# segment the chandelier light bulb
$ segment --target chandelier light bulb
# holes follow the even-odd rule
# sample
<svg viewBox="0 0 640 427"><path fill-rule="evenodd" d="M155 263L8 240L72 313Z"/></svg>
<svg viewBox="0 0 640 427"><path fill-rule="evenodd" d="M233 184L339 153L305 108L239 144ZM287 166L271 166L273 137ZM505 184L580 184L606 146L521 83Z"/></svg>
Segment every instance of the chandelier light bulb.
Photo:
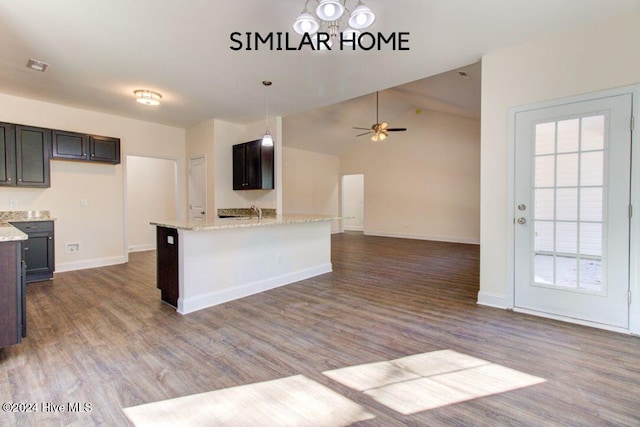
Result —
<svg viewBox="0 0 640 427"><path fill-rule="evenodd" d="M306 33L311 34L315 34L319 29L319 25L316 19L312 15L305 11L298 16L293 26L294 31L302 36Z"/></svg>
<svg viewBox="0 0 640 427"><path fill-rule="evenodd" d="M345 8L339 0L321 0L319 4L316 9L316 15L324 21L334 21L339 19L343 15Z"/></svg>
<svg viewBox="0 0 640 427"><path fill-rule="evenodd" d="M351 27L358 30L362 29L367 28L373 24L376 18L375 14L363 3L359 2L358 6L352 12L348 22Z"/></svg>

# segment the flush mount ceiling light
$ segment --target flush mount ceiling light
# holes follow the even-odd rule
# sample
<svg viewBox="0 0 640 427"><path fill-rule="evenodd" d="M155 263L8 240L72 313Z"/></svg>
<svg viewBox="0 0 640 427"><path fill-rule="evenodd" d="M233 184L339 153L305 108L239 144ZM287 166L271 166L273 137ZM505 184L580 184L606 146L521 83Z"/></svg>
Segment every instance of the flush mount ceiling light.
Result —
<svg viewBox="0 0 640 427"><path fill-rule="evenodd" d="M135 96L137 102L145 105L155 106L160 104L160 99L163 97L160 93L148 90L139 89L134 91Z"/></svg>
<svg viewBox="0 0 640 427"><path fill-rule="evenodd" d="M359 30L370 27L374 22L376 18L375 14L364 4L362 0L358 0L352 12L346 6L347 0L315 0L317 4L315 11L316 17L311 14L308 9L308 5L311 0L306 0L305 5L303 10L294 23L293 28L295 32L301 35L307 34L312 35L319 31L328 33L333 37L337 37L341 33L350 40L359 34Z"/></svg>
<svg viewBox="0 0 640 427"><path fill-rule="evenodd" d="M28 59L27 67L31 69L36 71L43 72L48 68L49 64L45 63L44 62L32 59Z"/></svg>
<svg viewBox="0 0 640 427"><path fill-rule="evenodd" d="M269 115L269 99L267 91L266 102L266 131L262 139L262 146L273 146L274 142L272 137L269 131L269 121L268 123ZM266 80L261 83L267 88L272 85L271 81Z"/></svg>

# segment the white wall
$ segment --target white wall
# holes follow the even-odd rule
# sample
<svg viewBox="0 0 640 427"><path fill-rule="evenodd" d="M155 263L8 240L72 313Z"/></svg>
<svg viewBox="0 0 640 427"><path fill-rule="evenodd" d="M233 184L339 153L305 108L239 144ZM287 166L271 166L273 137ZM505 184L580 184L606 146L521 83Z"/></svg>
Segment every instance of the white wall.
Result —
<svg viewBox="0 0 640 427"><path fill-rule="evenodd" d="M0 191L0 210L10 210L9 200L18 200L18 207L11 210L50 210L53 217L57 218L55 225L56 271L63 271L125 262L127 258L127 249L125 245L125 189L123 164L114 165L52 160L51 165L51 187L46 189L23 189L3 187ZM123 160L129 154L154 156L178 159L180 183L180 206L186 206L183 185L185 142L185 133L183 129L48 103L0 94L0 121L117 137L121 138ZM71 254L64 254L64 242L80 243L81 251ZM88 207L80 207L80 199L88 200Z"/></svg>
<svg viewBox="0 0 640 427"><path fill-rule="evenodd" d="M407 132L392 133L385 141L376 143L364 138L359 145L341 156L341 174L364 173L366 181L365 190L365 234L472 243L479 242L479 231L480 121L431 111L424 111L419 115L412 111L396 120L408 128Z"/></svg>
<svg viewBox="0 0 640 427"><path fill-rule="evenodd" d="M288 147L283 147L282 163L283 185L283 214L319 214L335 216L339 216L339 158L336 156ZM339 231L340 224L336 220L332 224L332 232Z"/></svg>
<svg viewBox="0 0 640 427"><path fill-rule="evenodd" d="M126 159L127 183L127 224L128 246L130 252L156 249L156 227L149 224L154 220L176 220L179 208L177 204L178 191L177 184L177 161L170 159L155 158L129 155Z"/></svg>
<svg viewBox="0 0 640 427"><path fill-rule="evenodd" d="M508 244L512 230L512 218L508 218L508 165L507 112L510 107L518 106L633 84L640 82L640 52L632 41L640 40L640 14L633 14L598 23L565 33L550 35L532 43L490 53L482 58L482 73L481 192L481 270L479 303L509 308L512 304L507 300L508 288L513 286L512 278L508 277Z"/></svg>
<svg viewBox="0 0 640 427"><path fill-rule="evenodd" d="M356 174L352 175L344 175L342 178L342 215L343 219L342 222L344 230L363 231L364 227L364 188L365 182L363 174Z"/></svg>

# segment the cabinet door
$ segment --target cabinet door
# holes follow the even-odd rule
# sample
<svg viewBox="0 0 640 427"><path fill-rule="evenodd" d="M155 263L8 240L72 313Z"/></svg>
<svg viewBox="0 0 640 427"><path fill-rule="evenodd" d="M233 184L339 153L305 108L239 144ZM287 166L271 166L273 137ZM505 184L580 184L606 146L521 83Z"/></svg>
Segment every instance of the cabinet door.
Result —
<svg viewBox="0 0 640 427"><path fill-rule="evenodd" d="M23 255L26 265L27 283L39 281L52 279L55 268L54 235L54 228L53 221L36 221L32 222L14 222L11 224L28 235L28 239L23 242Z"/></svg>
<svg viewBox="0 0 640 427"><path fill-rule="evenodd" d="M84 134L57 130L52 130L52 158L56 159L79 160L88 160L89 142L89 136Z"/></svg>
<svg viewBox="0 0 640 427"><path fill-rule="evenodd" d="M176 308L179 296L179 257L178 234L177 230L164 227L157 227L156 235L157 237L157 286L161 291L161 299Z"/></svg>
<svg viewBox="0 0 640 427"><path fill-rule="evenodd" d="M245 169L246 167L246 184L245 189L262 189L261 158L261 141L257 140L245 144L246 156Z"/></svg>
<svg viewBox="0 0 640 427"><path fill-rule="evenodd" d="M20 186L37 187L50 187L50 174L49 165L51 141L51 130L39 128L23 126L15 126L16 132L16 160L17 180L16 185Z"/></svg>
<svg viewBox="0 0 640 427"><path fill-rule="evenodd" d="M100 136L90 136L90 160L93 161L116 164L120 164L120 139L116 138Z"/></svg>
<svg viewBox="0 0 640 427"><path fill-rule="evenodd" d="M20 242L0 242L0 348L16 344L21 341L22 333L22 321L23 317L22 308L22 290L21 281Z"/></svg>
<svg viewBox="0 0 640 427"><path fill-rule="evenodd" d="M246 157L245 144L239 144L233 146L233 190L242 190L246 189L246 175L245 171Z"/></svg>
<svg viewBox="0 0 640 427"><path fill-rule="evenodd" d="M0 185L15 185L15 179L16 175L15 170L15 129L14 125L5 123L0 123Z"/></svg>

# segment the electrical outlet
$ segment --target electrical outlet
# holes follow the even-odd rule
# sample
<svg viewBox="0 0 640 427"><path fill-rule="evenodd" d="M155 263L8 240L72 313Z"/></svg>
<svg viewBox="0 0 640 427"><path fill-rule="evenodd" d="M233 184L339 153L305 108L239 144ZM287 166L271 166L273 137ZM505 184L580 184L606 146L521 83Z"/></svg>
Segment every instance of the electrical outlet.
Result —
<svg viewBox="0 0 640 427"><path fill-rule="evenodd" d="M65 246L65 253L70 254L80 252L80 243L66 243Z"/></svg>
<svg viewBox="0 0 640 427"><path fill-rule="evenodd" d="M10 202L10 208L14 208L18 207L18 203L17 200L13 199L11 199Z"/></svg>
<svg viewBox="0 0 640 427"><path fill-rule="evenodd" d="M88 203L89 204L87 199L81 199L80 202L80 206L83 207L88 207Z"/></svg>

